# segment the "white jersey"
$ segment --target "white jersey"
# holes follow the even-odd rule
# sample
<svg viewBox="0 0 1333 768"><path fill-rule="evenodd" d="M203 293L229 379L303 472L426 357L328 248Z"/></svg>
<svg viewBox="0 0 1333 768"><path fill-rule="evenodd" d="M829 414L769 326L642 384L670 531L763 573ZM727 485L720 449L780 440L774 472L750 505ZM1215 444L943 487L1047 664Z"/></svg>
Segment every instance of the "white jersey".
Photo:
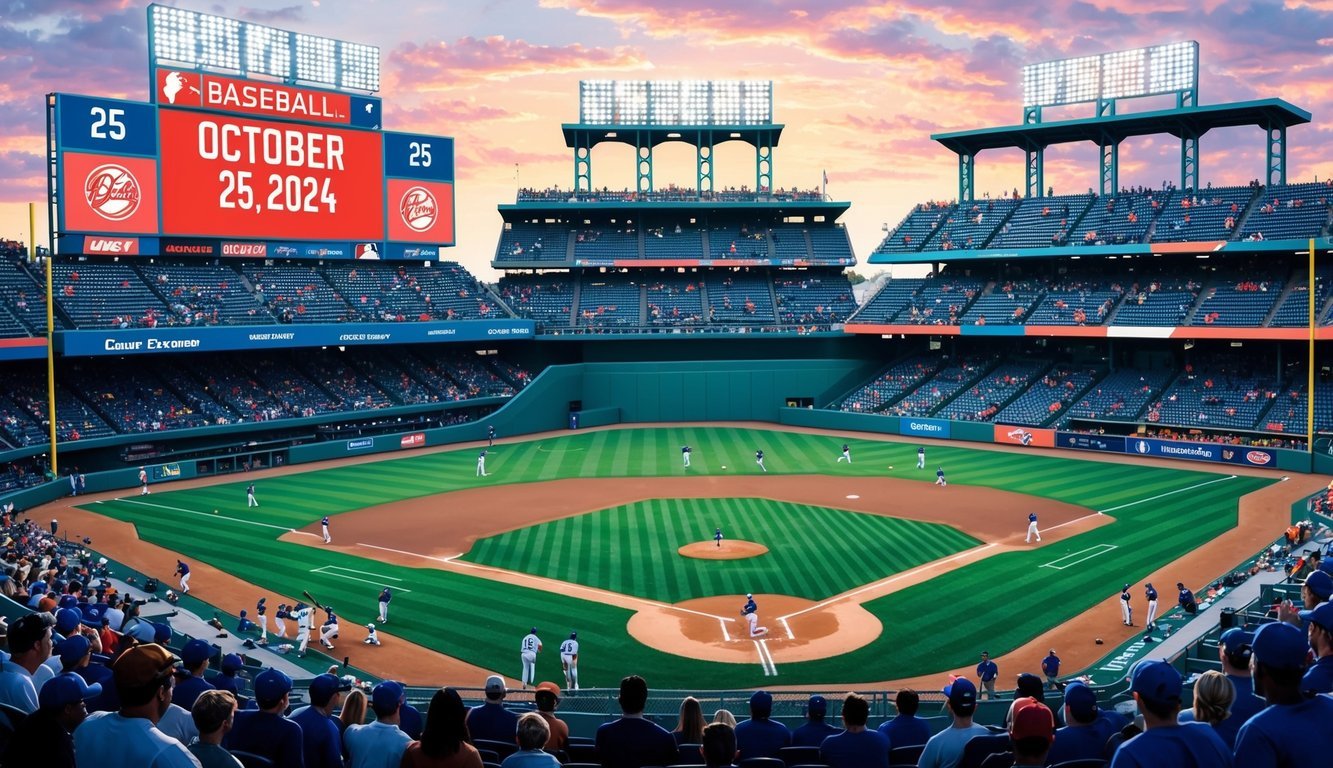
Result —
<svg viewBox="0 0 1333 768"><path fill-rule="evenodd" d="M521 645L521 651L525 653L535 653L541 649L541 642L537 635L530 633L523 638Z"/></svg>
<svg viewBox="0 0 1333 768"><path fill-rule="evenodd" d="M310 632L312 621L311 609L307 607L300 610L293 615L296 620L299 631Z"/></svg>
<svg viewBox="0 0 1333 768"><path fill-rule="evenodd" d="M560 647L560 652L562 655L573 656L578 654L579 645L577 641L572 639L568 639L563 642Z"/></svg>

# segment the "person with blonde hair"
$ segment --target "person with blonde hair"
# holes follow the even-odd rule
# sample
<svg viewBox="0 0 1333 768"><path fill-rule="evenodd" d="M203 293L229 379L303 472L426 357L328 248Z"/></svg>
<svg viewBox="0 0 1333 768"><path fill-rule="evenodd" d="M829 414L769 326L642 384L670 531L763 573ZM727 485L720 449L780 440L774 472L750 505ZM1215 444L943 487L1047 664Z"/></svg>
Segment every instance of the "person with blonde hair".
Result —
<svg viewBox="0 0 1333 768"><path fill-rule="evenodd" d="M368 704L368 699L364 691L359 688L353 688L344 698L341 710L334 722L342 735L350 725L360 725L365 723ZM348 757L345 743L342 747L344 759Z"/></svg>
<svg viewBox="0 0 1333 768"><path fill-rule="evenodd" d="M1226 723L1231 714L1231 707L1236 697L1236 688L1223 672L1209 670L1199 677L1194 686L1193 707L1189 710L1190 718L1182 717L1181 722L1187 722L1191 719L1195 722L1205 724L1213 728L1229 747L1233 747L1239 724Z"/></svg>
<svg viewBox="0 0 1333 768"><path fill-rule="evenodd" d="M506 757L502 763L500 768L559 768L560 764L556 757L542 750L550 735L548 724L541 716L534 712L528 712L519 719L517 730L517 739L519 750Z"/></svg>
<svg viewBox="0 0 1333 768"><path fill-rule="evenodd" d="M702 743L704 729L707 724L704 719L701 706L697 699L688 695L682 702L680 707L678 723L672 734L677 744L698 744Z"/></svg>
<svg viewBox="0 0 1333 768"><path fill-rule="evenodd" d="M728 709L718 709L715 714L713 720L714 723L721 723L729 726L734 730L737 722L733 714Z"/></svg>

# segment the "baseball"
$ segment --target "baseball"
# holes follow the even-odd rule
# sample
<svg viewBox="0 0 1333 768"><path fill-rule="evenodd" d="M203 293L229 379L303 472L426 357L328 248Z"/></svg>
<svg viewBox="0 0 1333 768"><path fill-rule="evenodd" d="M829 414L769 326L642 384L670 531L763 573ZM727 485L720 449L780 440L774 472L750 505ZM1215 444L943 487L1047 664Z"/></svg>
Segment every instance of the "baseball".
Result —
<svg viewBox="0 0 1333 768"><path fill-rule="evenodd" d="M894 468L891 464L888 468L888 469L892 470Z"/></svg>
<svg viewBox="0 0 1333 768"><path fill-rule="evenodd" d="M722 469L726 469L727 468L726 465L722 465L721 467Z"/></svg>
<svg viewBox="0 0 1333 768"><path fill-rule="evenodd" d="M219 512L216 508L214 511L213 509L213 514L219 514Z"/></svg>

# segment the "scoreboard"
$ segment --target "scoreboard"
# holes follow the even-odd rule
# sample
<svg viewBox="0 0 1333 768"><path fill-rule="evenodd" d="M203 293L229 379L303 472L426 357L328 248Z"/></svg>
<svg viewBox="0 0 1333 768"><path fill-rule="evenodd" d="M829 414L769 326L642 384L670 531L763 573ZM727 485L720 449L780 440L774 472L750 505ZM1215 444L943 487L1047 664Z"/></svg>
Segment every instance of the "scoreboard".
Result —
<svg viewBox="0 0 1333 768"><path fill-rule="evenodd" d="M57 250L62 253L332 258L433 259L454 242L454 139L381 130L382 102L376 97L282 82L208 73L197 68L155 66L152 71L153 103L65 94L48 96L48 135L54 159L50 185Z"/></svg>

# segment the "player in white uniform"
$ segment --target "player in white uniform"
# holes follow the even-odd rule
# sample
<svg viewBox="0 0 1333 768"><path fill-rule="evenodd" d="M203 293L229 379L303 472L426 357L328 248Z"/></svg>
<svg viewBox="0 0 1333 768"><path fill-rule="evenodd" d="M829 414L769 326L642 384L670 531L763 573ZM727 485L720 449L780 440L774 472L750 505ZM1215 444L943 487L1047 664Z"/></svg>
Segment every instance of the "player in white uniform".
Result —
<svg viewBox="0 0 1333 768"><path fill-rule="evenodd" d="M328 516L324 516L321 521L321 525L324 543L329 544L332 542L329 529L330 519Z"/></svg>
<svg viewBox="0 0 1333 768"><path fill-rule="evenodd" d="M331 640L338 637L339 633L339 621L331 605L322 607L326 612L326 619L322 625L320 641L322 645L331 650L335 648Z"/></svg>
<svg viewBox="0 0 1333 768"><path fill-rule="evenodd" d="M303 657L307 650L312 624L312 609L302 602L298 602L291 614L297 624L297 634L295 638L298 642L298 655Z"/></svg>
<svg viewBox="0 0 1333 768"><path fill-rule="evenodd" d="M1133 626L1132 617L1131 595L1129 591L1131 585L1127 583L1123 586L1121 597L1122 617L1122 621L1125 626Z"/></svg>
<svg viewBox="0 0 1333 768"><path fill-rule="evenodd" d="M1158 593L1150 582L1145 585L1145 594L1147 601L1147 615L1145 624L1146 628L1150 630L1155 629L1155 621L1157 610Z"/></svg>
<svg viewBox="0 0 1333 768"><path fill-rule="evenodd" d="M521 646L522 674L521 680L525 690L529 682L535 684L535 664L537 653L542 649L542 644L537 635L537 627L532 627L529 634L522 639Z"/></svg>
<svg viewBox="0 0 1333 768"><path fill-rule="evenodd" d="M141 487L141 491L140 495L148 495L150 492L148 486L148 476L145 467L140 467L138 477Z"/></svg>
<svg viewBox="0 0 1333 768"><path fill-rule="evenodd" d="M767 627L758 626L757 604L755 602L752 594L746 594L747 602L741 612L748 622L750 635L756 636L768 633Z"/></svg>
<svg viewBox="0 0 1333 768"><path fill-rule="evenodd" d="M577 667L579 648L576 632L571 632L569 638L561 644L559 651L565 675L567 689L578 690L578 678Z"/></svg>
<svg viewBox="0 0 1333 768"><path fill-rule="evenodd" d="M380 646L382 642L378 639L376 627L374 623L368 623L366 626L367 632L367 636L363 642L363 644L378 646Z"/></svg>
<svg viewBox="0 0 1333 768"><path fill-rule="evenodd" d="M764 464L764 452L761 450L756 450L756 462L763 472L767 472L766 468Z"/></svg>
<svg viewBox="0 0 1333 768"><path fill-rule="evenodd" d="M1038 519L1036 513L1029 513L1028 519L1029 523L1025 543L1030 543L1035 535L1035 537L1037 542L1042 542L1038 528Z"/></svg>
<svg viewBox="0 0 1333 768"><path fill-rule="evenodd" d="M255 485L252 483L247 486L247 508L254 507L260 507L255 496Z"/></svg>
<svg viewBox="0 0 1333 768"><path fill-rule="evenodd" d="M924 446L919 446L917 453L917 469L924 469L926 460L925 450Z"/></svg>
<svg viewBox="0 0 1333 768"><path fill-rule="evenodd" d="M485 462L487 451L483 449L478 456L476 470L476 476L481 477L488 476L485 467Z"/></svg>
<svg viewBox="0 0 1333 768"><path fill-rule="evenodd" d="M258 619L257 625L260 631L260 638L259 645L267 645L268 625L268 621L266 601L266 597L262 597L257 601L256 612Z"/></svg>
<svg viewBox="0 0 1333 768"><path fill-rule="evenodd" d="M839 463L845 460L850 465L852 461L850 454L850 447L848 444L844 444L842 448L842 453L835 463Z"/></svg>
<svg viewBox="0 0 1333 768"><path fill-rule="evenodd" d="M687 445L681 448L683 463L683 467L688 468L691 466L691 457L692 449Z"/></svg>

